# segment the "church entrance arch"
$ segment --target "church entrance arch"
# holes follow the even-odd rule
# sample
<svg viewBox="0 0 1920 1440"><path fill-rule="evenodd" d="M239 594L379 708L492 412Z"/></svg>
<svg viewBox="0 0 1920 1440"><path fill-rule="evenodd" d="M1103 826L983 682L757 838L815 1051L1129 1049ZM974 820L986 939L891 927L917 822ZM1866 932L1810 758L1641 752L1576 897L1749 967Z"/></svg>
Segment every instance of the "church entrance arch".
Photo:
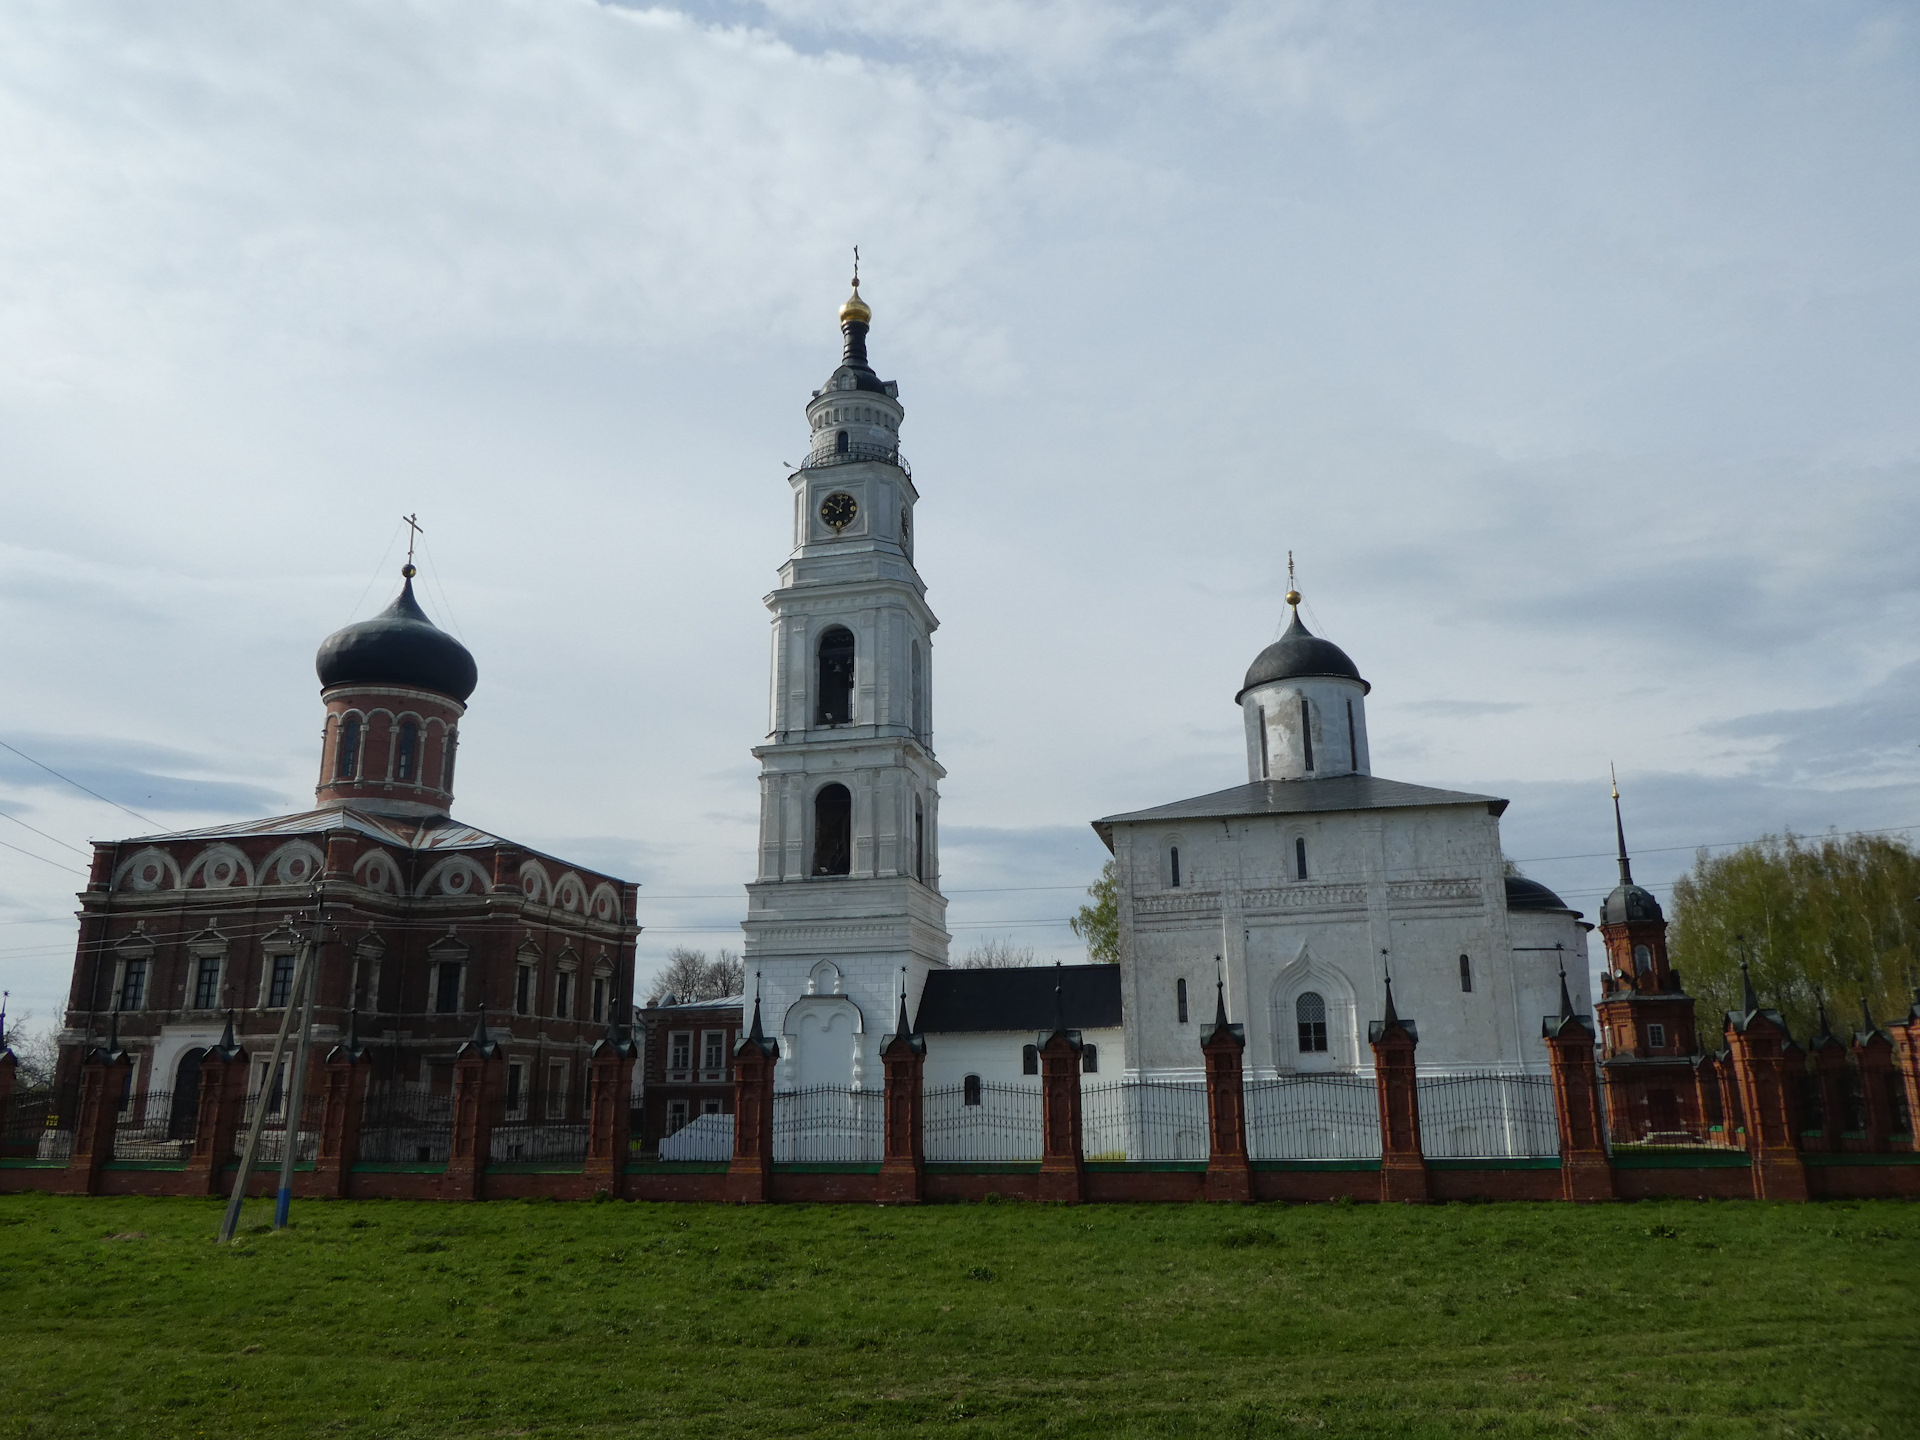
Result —
<svg viewBox="0 0 1920 1440"><path fill-rule="evenodd" d="M1343 972L1314 956L1306 945L1301 946L1295 959L1276 976L1269 999L1274 1068L1286 1073L1350 1073L1360 1067L1354 989Z"/></svg>
<svg viewBox="0 0 1920 1440"><path fill-rule="evenodd" d="M191 1140L197 1129L202 1065L205 1050L192 1046L183 1053L175 1072L168 1117L167 1138L171 1140Z"/></svg>

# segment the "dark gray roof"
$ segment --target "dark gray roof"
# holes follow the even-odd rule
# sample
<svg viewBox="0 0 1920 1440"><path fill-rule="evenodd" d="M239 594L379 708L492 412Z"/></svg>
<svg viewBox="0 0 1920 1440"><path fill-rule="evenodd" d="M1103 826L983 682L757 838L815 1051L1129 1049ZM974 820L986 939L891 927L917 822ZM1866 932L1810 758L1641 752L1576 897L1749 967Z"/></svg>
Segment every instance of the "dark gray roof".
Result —
<svg viewBox="0 0 1920 1440"><path fill-rule="evenodd" d="M1060 985L1065 1027L1071 1029L1118 1028L1122 1020L1119 965L1089 964L1073 966L1047 966L1016 969L952 969L930 973L921 997L915 1028L923 1034L1005 1031L1051 1032L1057 1022L1055 983Z"/></svg>
<svg viewBox="0 0 1920 1440"><path fill-rule="evenodd" d="M1639 885L1629 882L1616 887L1601 903L1600 924L1614 924L1645 921L1662 921L1664 917L1659 903L1653 894Z"/></svg>
<svg viewBox="0 0 1920 1440"><path fill-rule="evenodd" d="M1506 904L1509 911L1560 911L1577 914L1562 898L1545 885L1523 876L1511 875L1505 877Z"/></svg>
<svg viewBox="0 0 1920 1440"><path fill-rule="evenodd" d="M1496 817L1509 805L1507 800L1481 794L1448 791L1369 776L1352 774L1311 780L1260 781L1149 809L1112 815L1091 823L1111 850L1111 826L1122 823L1277 814L1300 814L1434 806L1483 805Z"/></svg>
<svg viewBox="0 0 1920 1440"><path fill-rule="evenodd" d="M1258 655L1246 674L1243 686L1234 698L1237 704L1246 691L1260 685L1283 679L1317 677L1349 679L1360 684L1365 692L1371 688L1360 675L1355 664L1338 645L1310 633L1301 621L1295 608L1289 626L1282 636Z"/></svg>
<svg viewBox="0 0 1920 1440"><path fill-rule="evenodd" d="M375 617L340 629L323 641L316 658L316 669L323 688L349 683L395 684L446 695L464 704L477 685L477 668L471 653L456 639L433 624L415 600L410 574L392 605Z"/></svg>

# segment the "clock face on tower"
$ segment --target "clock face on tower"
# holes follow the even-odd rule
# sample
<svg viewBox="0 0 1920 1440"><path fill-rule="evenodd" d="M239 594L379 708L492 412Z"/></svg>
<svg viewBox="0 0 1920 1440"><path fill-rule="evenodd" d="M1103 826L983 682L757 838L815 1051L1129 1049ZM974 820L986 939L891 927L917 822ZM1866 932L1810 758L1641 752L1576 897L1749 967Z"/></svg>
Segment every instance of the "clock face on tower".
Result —
<svg viewBox="0 0 1920 1440"><path fill-rule="evenodd" d="M840 490L828 496L822 501L819 512L823 522L838 534L855 521L858 511L858 506L853 496Z"/></svg>

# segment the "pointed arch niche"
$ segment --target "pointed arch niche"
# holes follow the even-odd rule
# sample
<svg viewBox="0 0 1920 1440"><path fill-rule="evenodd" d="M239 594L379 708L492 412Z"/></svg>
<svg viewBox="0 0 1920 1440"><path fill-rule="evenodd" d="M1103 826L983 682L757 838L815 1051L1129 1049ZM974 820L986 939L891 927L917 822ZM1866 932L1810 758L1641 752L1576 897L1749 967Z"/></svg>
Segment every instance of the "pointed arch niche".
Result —
<svg viewBox="0 0 1920 1440"><path fill-rule="evenodd" d="M1293 960L1276 977L1269 993L1269 1019L1275 1069L1285 1073L1352 1073L1360 1068L1356 996L1346 974L1313 954L1309 945L1302 944ZM1316 994L1324 1006L1326 1050L1303 1050L1300 1043L1301 1000ZM1306 1009L1314 1008L1309 1000Z"/></svg>

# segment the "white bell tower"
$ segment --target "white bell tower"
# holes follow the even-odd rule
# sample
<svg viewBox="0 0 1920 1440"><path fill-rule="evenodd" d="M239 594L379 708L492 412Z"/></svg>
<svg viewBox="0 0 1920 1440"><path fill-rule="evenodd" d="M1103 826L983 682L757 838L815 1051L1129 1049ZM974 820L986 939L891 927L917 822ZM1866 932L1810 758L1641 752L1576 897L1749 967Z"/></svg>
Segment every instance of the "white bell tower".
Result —
<svg viewBox="0 0 1920 1440"><path fill-rule="evenodd" d="M840 308L843 361L806 407L813 440L804 466L792 472L793 548L766 603L773 617L770 723L766 740L752 752L762 765L758 876L749 884L744 955L750 988L758 972L765 1027L781 1041L779 1087L880 1085L879 1043L894 1025L902 981L914 1009L927 972L947 963L946 903L938 888L938 783L945 773L932 755L930 638L937 625L913 562L915 487L897 444L903 412L896 383L878 380L865 355L871 312L859 294L856 269L853 294Z"/></svg>

